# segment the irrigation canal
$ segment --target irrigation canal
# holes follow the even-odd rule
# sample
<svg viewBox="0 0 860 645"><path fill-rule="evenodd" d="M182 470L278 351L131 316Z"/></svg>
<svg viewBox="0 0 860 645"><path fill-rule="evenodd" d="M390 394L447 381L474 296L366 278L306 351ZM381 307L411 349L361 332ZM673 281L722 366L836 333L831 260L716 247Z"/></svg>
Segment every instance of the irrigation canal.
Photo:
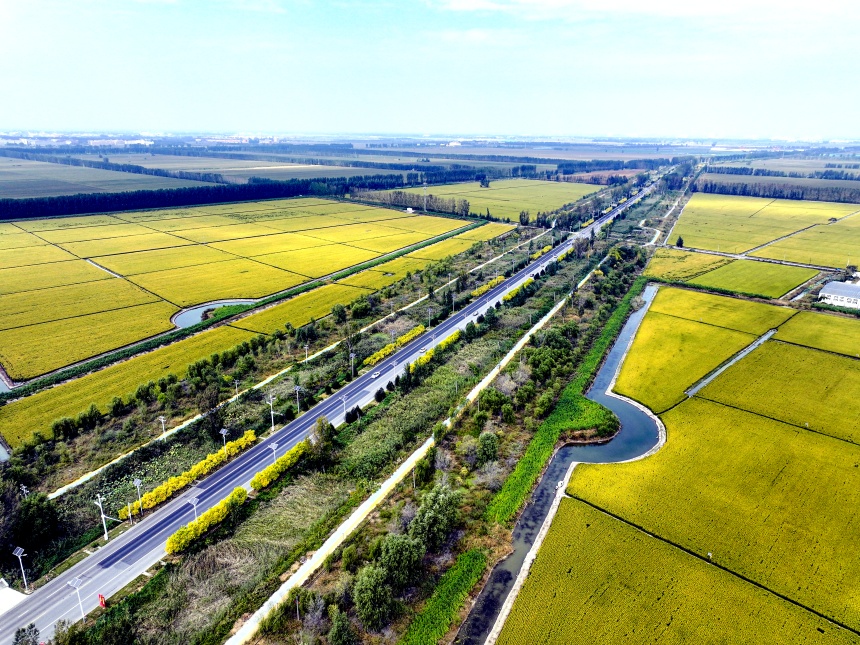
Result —
<svg viewBox="0 0 860 645"><path fill-rule="evenodd" d="M458 645L483 645L486 640L549 511L556 493L556 485L564 476L571 463L610 463L626 461L643 455L656 445L659 439L659 429L653 419L631 403L607 394L620 367L627 350L657 290L657 286L649 285L642 295L647 304L629 316L586 396L612 410L620 420L621 429L613 439L603 444L570 445L560 448L553 457L513 530L513 553L495 567L461 628L454 642Z"/></svg>

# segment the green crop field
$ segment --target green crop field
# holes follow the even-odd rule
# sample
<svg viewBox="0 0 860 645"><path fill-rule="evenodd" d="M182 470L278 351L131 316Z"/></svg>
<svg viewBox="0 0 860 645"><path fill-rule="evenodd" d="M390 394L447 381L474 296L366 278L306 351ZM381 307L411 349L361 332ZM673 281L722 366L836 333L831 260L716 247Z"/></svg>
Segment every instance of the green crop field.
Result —
<svg viewBox="0 0 860 645"><path fill-rule="evenodd" d="M648 312L656 312L703 323L749 333L758 336L771 329L777 328L797 312L787 307L776 307L771 305L722 296L701 293L683 289L671 288L661 288Z"/></svg>
<svg viewBox="0 0 860 645"><path fill-rule="evenodd" d="M170 318L178 309L170 303L159 301L152 303L37 324L0 331L0 363L13 380L22 381L140 340L173 328Z"/></svg>
<svg viewBox="0 0 860 645"><path fill-rule="evenodd" d="M673 243L681 236L685 246L734 253L744 252L810 226L827 224L830 218L842 218L858 210L856 205L825 202L811 202L695 193L684 209L669 241Z"/></svg>
<svg viewBox="0 0 860 645"><path fill-rule="evenodd" d="M645 275L670 280L678 280L685 281L729 263L731 259L715 255L661 248L655 251L648 264Z"/></svg>
<svg viewBox="0 0 860 645"><path fill-rule="evenodd" d="M726 329L667 315L651 310L646 315L637 332L634 343L625 359L614 390L638 401L656 412L661 412L680 402L686 398L684 391L736 353L753 342L756 338L752 334Z"/></svg>
<svg viewBox="0 0 860 645"><path fill-rule="evenodd" d="M856 528L860 503L860 447L741 410L694 398L663 415L669 439L655 456L625 464L577 466L568 492L701 556L712 553L713 562L855 629L860 628L860 562L856 557Z"/></svg>
<svg viewBox="0 0 860 645"><path fill-rule="evenodd" d="M111 275L85 261L77 259L41 265L37 271L29 266L0 269L0 295L43 289L93 281L110 279Z"/></svg>
<svg viewBox="0 0 860 645"><path fill-rule="evenodd" d="M856 214L835 223L816 227L770 245L751 254L755 256L839 268L860 264L860 214Z"/></svg>
<svg viewBox="0 0 860 645"><path fill-rule="evenodd" d="M817 270L791 266L746 260L738 260L688 280L690 284L745 293L758 294L774 298L778 298L819 274Z"/></svg>
<svg viewBox="0 0 860 645"><path fill-rule="evenodd" d="M203 332L195 336L124 361L104 369L15 401L0 407L0 427L6 439L14 448L29 439L34 432L40 432L45 436L50 436L50 428L53 421L65 416L76 416L94 402L103 412L114 396L125 397L134 392L138 385L172 374L182 377L188 365L216 352L221 352L249 339L254 334L227 326L223 326Z"/></svg>
<svg viewBox="0 0 860 645"><path fill-rule="evenodd" d="M697 396L721 403L849 441L860 444L860 425L845 419L860 420L860 363L857 359L799 346L769 341L729 368L714 381L699 392ZM791 378L785 378L786 367L791 370Z"/></svg>
<svg viewBox="0 0 860 645"><path fill-rule="evenodd" d="M860 320L819 313L805 312L800 312L779 328L778 332L775 338L782 341L842 354L860 359Z"/></svg>
<svg viewBox="0 0 860 645"><path fill-rule="evenodd" d="M152 190L211 185L201 182L154 176L43 162L2 157L0 161L0 198L24 198L47 197L85 193L123 192L141 190Z"/></svg>
<svg viewBox="0 0 860 645"><path fill-rule="evenodd" d="M469 200L471 213L484 214L489 210L492 217L507 218L515 222L519 220L520 211L528 210L533 218L540 211L552 211L600 190L600 185L518 179L492 181L489 188L481 188L479 182L472 182L430 187L427 192L437 197L449 199L453 198ZM423 194L423 188L410 188L405 191L417 194Z"/></svg>
<svg viewBox="0 0 860 645"><path fill-rule="evenodd" d="M649 643L749 643L780 645L787 643L856 643L856 634L838 628L822 618L683 551L650 536L579 501L565 498L499 637L498 645L624 643L634 645Z"/></svg>

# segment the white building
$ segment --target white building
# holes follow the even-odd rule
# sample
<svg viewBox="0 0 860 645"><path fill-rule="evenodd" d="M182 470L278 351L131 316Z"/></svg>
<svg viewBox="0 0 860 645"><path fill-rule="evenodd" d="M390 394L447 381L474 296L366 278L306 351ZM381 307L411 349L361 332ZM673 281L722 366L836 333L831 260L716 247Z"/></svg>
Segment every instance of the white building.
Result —
<svg viewBox="0 0 860 645"><path fill-rule="evenodd" d="M827 304L836 306L860 309L860 285L836 281L827 283L822 289L819 294L819 299Z"/></svg>

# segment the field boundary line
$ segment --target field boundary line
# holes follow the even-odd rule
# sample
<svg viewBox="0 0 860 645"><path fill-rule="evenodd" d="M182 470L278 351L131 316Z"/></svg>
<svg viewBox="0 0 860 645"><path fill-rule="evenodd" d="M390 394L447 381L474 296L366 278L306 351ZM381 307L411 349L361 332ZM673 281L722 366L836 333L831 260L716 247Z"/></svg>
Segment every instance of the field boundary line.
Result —
<svg viewBox="0 0 860 645"><path fill-rule="evenodd" d="M690 556L715 567L776 597L825 620L830 623L856 635L860 636L860 630L855 629L842 622L766 586L728 567L699 554L692 550L669 539L652 532L639 525L587 500L572 494L569 498L584 504L652 538L678 549Z"/></svg>
<svg viewBox="0 0 860 645"><path fill-rule="evenodd" d="M705 397L697 394L696 398L718 405L750 414L763 418L794 428L846 443L856 447L860 447L859 443L818 430L805 426L801 426L795 423L774 417L737 406Z"/></svg>
<svg viewBox="0 0 860 645"><path fill-rule="evenodd" d="M719 365L697 381L684 391L688 398L695 396L700 390L704 388L712 382L729 367L741 360L751 353L777 333L777 329L773 328L758 337L751 343L728 358Z"/></svg>

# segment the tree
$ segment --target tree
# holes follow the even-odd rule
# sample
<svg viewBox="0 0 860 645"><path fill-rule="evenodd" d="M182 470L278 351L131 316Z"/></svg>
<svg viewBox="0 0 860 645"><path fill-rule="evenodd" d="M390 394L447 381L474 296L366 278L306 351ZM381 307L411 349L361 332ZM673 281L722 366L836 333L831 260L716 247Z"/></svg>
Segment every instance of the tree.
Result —
<svg viewBox="0 0 860 645"><path fill-rule="evenodd" d="M367 629L376 631L384 626L390 615L393 603L392 590L387 581L386 571L381 567L373 565L368 565L361 569L356 577L353 592L353 598L358 616Z"/></svg>
<svg viewBox="0 0 860 645"><path fill-rule="evenodd" d="M446 485L437 483L424 497L417 513L410 525L410 536L419 540L425 545L428 551L434 552L441 546L457 519L459 496Z"/></svg>
<svg viewBox="0 0 860 645"><path fill-rule="evenodd" d="M680 248L683 248L684 244L683 238L679 235L676 242L676 246Z"/></svg>
<svg viewBox="0 0 860 645"><path fill-rule="evenodd" d="M370 315L372 310L370 302L366 296L361 296L351 304L351 313L353 319L361 319Z"/></svg>
<svg viewBox="0 0 860 645"><path fill-rule="evenodd" d="M415 578L420 570L420 564L425 552L424 545L418 540L406 535L388 534L382 542L378 564L386 571L386 579L393 589L400 590L408 586Z"/></svg>
<svg viewBox="0 0 860 645"><path fill-rule="evenodd" d="M39 645L40 641L39 639L40 633L33 622L25 628L18 628L14 634L13 645Z"/></svg>
<svg viewBox="0 0 860 645"><path fill-rule="evenodd" d="M330 645L358 645L359 640L350 623L348 616L335 607L332 617L332 625L327 637Z"/></svg>
<svg viewBox="0 0 860 645"><path fill-rule="evenodd" d="M346 322L347 318L347 312L345 307L341 304L335 304L331 310L335 323L342 324Z"/></svg>
<svg viewBox="0 0 860 645"><path fill-rule="evenodd" d="M317 457L324 456L329 451L334 433L334 426L329 422L325 416L320 416L311 430L309 436L314 452Z"/></svg>
<svg viewBox="0 0 860 645"><path fill-rule="evenodd" d="M46 494L39 492L28 495L20 502L14 534L17 544L29 546L32 550L41 550L57 538L59 531L59 516L54 502L48 498Z"/></svg>
<svg viewBox="0 0 860 645"><path fill-rule="evenodd" d="M496 460L498 455L498 437L494 432L485 431L480 434L478 441L478 464L481 465Z"/></svg>

